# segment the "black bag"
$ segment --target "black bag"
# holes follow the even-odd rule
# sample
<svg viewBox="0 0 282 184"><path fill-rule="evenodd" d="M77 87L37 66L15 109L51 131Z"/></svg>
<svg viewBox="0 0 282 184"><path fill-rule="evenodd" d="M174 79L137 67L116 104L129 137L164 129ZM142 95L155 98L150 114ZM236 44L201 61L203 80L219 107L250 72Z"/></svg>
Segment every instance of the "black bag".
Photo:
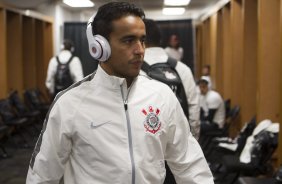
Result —
<svg viewBox="0 0 282 184"><path fill-rule="evenodd" d="M278 170L275 176L276 181L280 183L282 183L282 165L281 165Z"/></svg>
<svg viewBox="0 0 282 184"><path fill-rule="evenodd" d="M67 63L63 64L62 64L57 55L56 59L57 59L58 66L57 64L57 70L55 76L55 94L69 87L69 86L73 84L73 80L70 73L69 65L73 58L73 56L71 56Z"/></svg>
<svg viewBox="0 0 282 184"><path fill-rule="evenodd" d="M274 133L269 131L262 131L254 137L254 145L251 151L251 164L257 167L260 174L261 173L267 173L271 168L272 167L270 163L268 163L270 160L272 156L278 145L278 133ZM255 171L253 170L252 172L254 173Z"/></svg>
<svg viewBox="0 0 282 184"><path fill-rule="evenodd" d="M166 84L170 87L175 94L178 99L187 118L189 119L188 106L186 95L182 82L182 81L179 75L175 69L177 62L175 59L169 57L166 63L157 63L150 66L145 60L144 62L141 69L150 77L153 79L157 80Z"/></svg>

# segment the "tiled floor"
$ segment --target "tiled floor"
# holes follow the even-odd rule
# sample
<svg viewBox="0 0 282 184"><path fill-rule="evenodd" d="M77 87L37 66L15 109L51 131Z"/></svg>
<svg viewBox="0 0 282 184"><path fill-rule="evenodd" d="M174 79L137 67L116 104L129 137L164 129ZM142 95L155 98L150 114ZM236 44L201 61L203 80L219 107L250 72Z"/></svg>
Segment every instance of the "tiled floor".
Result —
<svg viewBox="0 0 282 184"><path fill-rule="evenodd" d="M17 147L13 142L10 141L6 142L5 146L9 156L8 158L0 158L0 184L24 184L25 182L26 175L28 170L29 160L30 160L33 149L35 142L37 136L35 134L33 138L29 137L30 146L27 148L20 148L23 146L19 144ZM1 150L0 153L2 154Z"/></svg>

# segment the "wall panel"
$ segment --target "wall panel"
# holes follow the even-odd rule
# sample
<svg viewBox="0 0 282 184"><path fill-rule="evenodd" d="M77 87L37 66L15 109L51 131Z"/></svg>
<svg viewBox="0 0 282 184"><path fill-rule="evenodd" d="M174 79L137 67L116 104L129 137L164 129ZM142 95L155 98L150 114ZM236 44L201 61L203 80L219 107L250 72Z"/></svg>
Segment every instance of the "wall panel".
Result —
<svg viewBox="0 0 282 184"><path fill-rule="evenodd" d="M278 165L282 165L282 114L281 116L282 112L282 98L280 95L280 115L279 120L278 122L280 123L279 138L278 153L279 157L278 161ZM280 43L282 43L282 1L280 1ZM282 71L281 73L282 69L282 55L280 55L280 92L282 92ZM282 51L282 44L280 44L280 54Z"/></svg>
<svg viewBox="0 0 282 184"><path fill-rule="evenodd" d="M43 43L44 39L43 35L44 37L43 29L44 31L44 22L40 20L35 20L35 38L36 52L35 57L36 75L36 86L37 86L41 89L45 82L45 78L44 71L45 67L44 66L44 45Z"/></svg>
<svg viewBox="0 0 282 184"><path fill-rule="evenodd" d="M197 25L196 30L196 55L195 72L195 79L197 80L199 79L201 75L201 71L203 60L203 24L199 24L201 25Z"/></svg>
<svg viewBox="0 0 282 184"><path fill-rule="evenodd" d="M36 68L35 61L36 57L35 56L36 52L35 45L35 19L30 17L23 17L23 35L30 35L28 36L24 36L23 39L23 49L24 77L24 89L32 88L36 86Z"/></svg>
<svg viewBox="0 0 282 184"><path fill-rule="evenodd" d="M7 81L8 89L9 91L13 90L17 90L20 92L24 91L23 90L23 69L22 40L22 17L20 14L9 11L7 13L7 63L8 83Z"/></svg>
<svg viewBox="0 0 282 184"><path fill-rule="evenodd" d="M241 109L241 113L242 123L249 121L252 117L256 115L256 103L257 97L256 92L257 84L257 66L258 44L258 9L257 0L244 0L243 6L244 20L244 44L243 73L242 96Z"/></svg>
<svg viewBox="0 0 282 184"><path fill-rule="evenodd" d="M211 40L210 35L210 19L208 19L204 22L203 31L203 63L202 63L203 65L210 64L210 44Z"/></svg>
<svg viewBox="0 0 282 184"><path fill-rule="evenodd" d="M222 50L223 54L223 67L222 65L223 71L223 93L222 95L224 99L231 99L232 95L231 81L232 67L232 43L231 24L231 15L230 2L229 4L228 4L222 9L223 33L223 46Z"/></svg>
<svg viewBox="0 0 282 184"><path fill-rule="evenodd" d="M210 36L210 57L209 57L207 62L210 64L211 68L211 78L213 86L214 89L218 89L216 87L216 75L217 71L216 70L216 66L217 42L217 13L216 13L210 17Z"/></svg>
<svg viewBox="0 0 282 184"><path fill-rule="evenodd" d="M260 0L258 5L259 9L258 10L259 28L258 32L259 36L258 55L258 79L257 94L258 98L257 105L257 111L258 121L260 121L267 118L273 121L280 121L280 108L281 90L280 86L281 74L280 67L281 69L280 40L280 33L279 18L280 9L279 0L272 0L266 1Z"/></svg>
<svg viewBox="0 0 282 184"><path fill-rule="evenodd" d="M7 64L6 59L7 61L6 46L7 33L6 20L6 10L0 7L0 67L1 65L0 70L0 99L5 98L8 90L7 85Z"/></svg>
<svg viewBox="0 0 282 184"><path fill-rule="evenodd" d="M39 85L39 87L43 93L44 92L47 96L47 91L45 85L45 81L47 74L48 65L51 58L52 56L53 58L53 41L52 43L53 37L53 28L51 23L45 22L44 21L43 28L43 61L42 59L43 69L41 74L42 76L43 79L44 77L44 84Z"/></svg>
<svg viewBox="0 0 282 184"><path fill-rule="evenodd" d="M243 69L243 52L244 54L243 45L243 23L242 4L242 0L232 0L231 3L231 19L232 45L232 56L231 87L232 91L231 104L233 105L237 105L241 104L242 90L242 85L243 77L242 79Z"/></svg>
<svg viewBox="0 0 282 184"><path fill-rule="evenodd" d="M11 90L17 90L21 94L26 88L40 88L41 90L45 90L45 84L46 72L49 60L53 55L53 34L52 30L53 20L51 17L44 16L32 11L27 14L26 11L20 10L2 5L0 2L0 89L0 98L6 98Z"/></svg>
<svg viewBox="0 0 282 184"><path fill-rule="evenodd" d="M223 14L222 10L217 13L217 22L216 41L217 45L216 49L215 68L215 83L216 89L221 95L224 99L223 94Z"/></svg>

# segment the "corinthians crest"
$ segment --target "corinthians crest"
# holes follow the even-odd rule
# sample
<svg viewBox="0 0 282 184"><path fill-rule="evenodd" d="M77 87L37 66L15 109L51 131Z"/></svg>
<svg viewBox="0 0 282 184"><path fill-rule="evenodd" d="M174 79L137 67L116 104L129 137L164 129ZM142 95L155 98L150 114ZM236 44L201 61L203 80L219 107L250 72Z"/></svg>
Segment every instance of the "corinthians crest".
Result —
<svg viewBox="0 0 282 184"><path fill-rule="evenodd" d="M160 112L161 111L157 108L158 109L153 109L152 105L151 107L150 105L147 112L144 108L142 111L142 112L146 117L145 121L144 122L144 127L146 131L151 133L153 134L157 133L160 129L161 127L161 123L158 116Z"/></svg>

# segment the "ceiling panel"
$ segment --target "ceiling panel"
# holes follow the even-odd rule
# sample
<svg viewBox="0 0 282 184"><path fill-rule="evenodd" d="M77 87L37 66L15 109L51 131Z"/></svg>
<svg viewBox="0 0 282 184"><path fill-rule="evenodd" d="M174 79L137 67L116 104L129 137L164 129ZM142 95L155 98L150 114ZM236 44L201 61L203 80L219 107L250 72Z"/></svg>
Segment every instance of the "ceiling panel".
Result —
<svg viewBox="0 0 282 184"><path fill-rule="evenodd" d="M0 2L1 2L23 9L36 9L36 7L42 4L47 3L60 2L60 0L0 0ZM144 9L144 10L159 9L163 8L163 0L128 0L126 1L131 2L136 4ZM191 0L190 4L186 7L189 10L197 10L201 11L207 7L212 5L216 3L221 0ZM113 1L114 0L92 0L95 4L95 8L99 7L100 6L105 3Z"/></svg>

